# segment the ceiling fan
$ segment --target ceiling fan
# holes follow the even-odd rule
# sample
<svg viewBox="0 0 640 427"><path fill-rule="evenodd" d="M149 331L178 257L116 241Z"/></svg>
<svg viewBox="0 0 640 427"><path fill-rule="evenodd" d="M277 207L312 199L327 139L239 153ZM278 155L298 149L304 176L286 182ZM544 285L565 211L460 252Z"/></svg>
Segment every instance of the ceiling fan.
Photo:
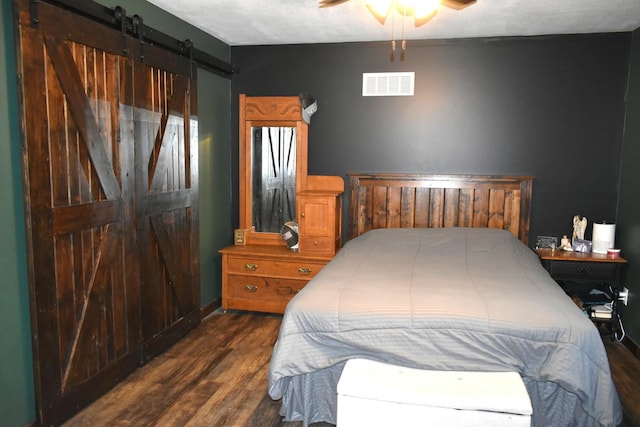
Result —
<svg viewBox="0 0 640 427"><path fill-rule="evenodd" d="M460 10L474 4L477 0L367 0L366 5L369 10L381 24L384 24L387 17L394 8L401 16L406 17L413 16L415 19L415 27L421 26L435 16L440 5L453 9ZM335 6L346 2L350 0L320 0L319 5L320 8Z"/></svg>

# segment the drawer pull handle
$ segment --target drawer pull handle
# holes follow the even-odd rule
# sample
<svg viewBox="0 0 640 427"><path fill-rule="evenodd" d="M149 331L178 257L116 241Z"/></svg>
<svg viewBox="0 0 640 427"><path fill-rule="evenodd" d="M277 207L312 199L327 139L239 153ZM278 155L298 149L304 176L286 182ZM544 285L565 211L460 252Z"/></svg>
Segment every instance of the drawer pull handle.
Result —
<svg viewBox="0 0 640 427"><path fill-rule="evenodd" d="M580 274L587 274L589 271L589 269L584 267L578 267L577 269L576 267L576 272Z"/></svg>
<svg viewBox="0 0 640 427"><path fill-rule="evenodd" d="M309 268L304 267L300 267L299 269L298 267L298 274L303 275L308 275L310 274L312 270Z"/></svg>
<svg viewBox="0 0 640 427"><path fill-rule="evenodd" d="M245 270L252 271L253 271L257 270L258 266L257 264L250 264L248 263L244 265Z"/></svg>
<svg viewBox="0 0 640 427"><path fill-rule="evenodd" d="M257 291L258 287L255 285L251 285L247 284L246 286L245 284L245 290L246 292L255 293Z"/></svg>

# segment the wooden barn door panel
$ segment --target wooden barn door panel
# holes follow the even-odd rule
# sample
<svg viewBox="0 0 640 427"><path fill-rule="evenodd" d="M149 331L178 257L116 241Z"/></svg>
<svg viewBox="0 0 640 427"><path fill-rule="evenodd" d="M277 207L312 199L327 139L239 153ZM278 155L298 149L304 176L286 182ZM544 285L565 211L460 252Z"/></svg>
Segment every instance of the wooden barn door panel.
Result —
<svg viewBox="0 0 640 427"><path fill-rule="evenodd" d="M19 0L19 77L21 82L23 150L36 394L38 424L56 425L107 390L143 362L158 353L195 326L199 320L199 269L197 201L197 118L195 112L195 79L191 79L191 61L147 45L142 56L137 43L119 33L44 2L38 2L38 26L32 26L29 0Z"/></svg>
<svg viewBox="0 0 640 427"><path fill-rule="evenodd" d="M197 150L196 81L192 76L191 61L170 54L165 51L148 47L144 53L144 64L139 64L136 76L136 192L138 199L138 233L141 263L144 267L141 275L142 307L142 331L144 358L152 357L190 330L199 322L199 274Z"/></svg>
<svg viewBox="0 0 640 427"><path fill-rule="evenodd" d="M132 216L134 180L127 172L133 168L132 111L133 89L131 82L132 63L127 59L100 49L70 40L52 29L48 33L22 24L20 33L22 76L25 169L30 254L32 313L34 336L36 388L39 421L45 425L54 424L65 418L78 407L92 400L139 365L139 296L136 259L127 255L136 247Z"/></svg>

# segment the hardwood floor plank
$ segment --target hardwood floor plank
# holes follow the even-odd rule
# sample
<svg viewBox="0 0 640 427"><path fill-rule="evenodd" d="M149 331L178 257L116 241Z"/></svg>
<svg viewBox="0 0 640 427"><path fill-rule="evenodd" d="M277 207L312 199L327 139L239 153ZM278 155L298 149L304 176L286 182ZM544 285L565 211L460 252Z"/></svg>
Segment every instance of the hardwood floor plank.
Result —
<svg viewBox="0 0 640 427"><path fill-rule="evenodd" d="M302 422L284 422L279 414L280 402L272 400L267 393L267 373L273 346L277 338L281 320L280 316L248 313L221 313L217 311L202 321L201 325L172 347L136 371L106 394L65 423L64 427L91 426L195 426L302 427ZM624 427L640 427L640 363L623 344L604 339L612 370L612 374L625 410ZM312 427L333 427L326 423L316 423Z"/></svg>
<svg viewBox="0 0 640 427"><path fill-rule="evenodd" d="M176 402L185 403L184 395L189 393L195 387L206 379L215 368L219 365L219 361L227 357L231 352L223 351L216 357L212 359L197 358L192 356L184 359L176 358L166 358L158 361L162 367L161 375L153 375L149 377L150 385L145 384L138 395L138 399L129 406L126 411L122 412L120 417L124 416L133 425L156 424L157 419L167 412ZM154 372L159 370L155 368Z"/></svg>
<svg viewBox="0 0 640 427"><path fill-rule="evenodd" d="M272 400L266 392L249 421L247 425L249 427L279 427L283 426L282 418L279 414L280 406L280 402Z"/></svg>
<svg viewBox="0 0 640 427"><path fill-rule="evenodd" d="M153 424L147 422L147 425L178 426L185 426L191 421L200 409L207 401L210 397L212 392L215 393L222 387L219 382L208 379L204 379L192 389L187 392L177 400L155 419Z"/></svg>
<svg viewBox="0 0 640 427"><path fill-rule="evenodd" d="M219 365L218 376L223 386L213 394L210 398L199 410L188 425L235 425L246 425L248 421L266 392L266 371L270 358L270 352L263 347L245 347L241 353L234 353L232 357L227 358ZM239 388L238 384L243 384Z"/></svg>
<svg viewBox="0 0 640 427"><path fill-rule="evenodd" d="M630 426L640 426L640 361L621 343L617 341L613 342L605 338L603 341L609 357L612 374L622 404L625 412L625 422Z"/></svg>

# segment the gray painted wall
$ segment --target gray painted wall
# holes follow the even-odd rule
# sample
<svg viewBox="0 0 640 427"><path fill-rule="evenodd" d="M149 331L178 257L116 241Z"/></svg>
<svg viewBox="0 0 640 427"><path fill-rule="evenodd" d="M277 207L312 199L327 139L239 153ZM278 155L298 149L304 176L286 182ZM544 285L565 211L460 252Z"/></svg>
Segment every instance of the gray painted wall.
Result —
<svg viewBox="0 0 640 427"><path fill-rule="evenodd" d="M309 132L309 173L344 176L349 172L405 172L495 174L522 174L535 176L530 242L539 234L557 235L571 234L574 214L586 215L590 223L585 237L590 238L593 221L619 222L617 241L630 262L626 283L633 293L640 294L640 151L640 30L634 34L633 50L631 33L409 42L405 60L389 62L389 43L349 43L341 44L231 47L236 72L232 83L233 126L237 126L237 95L292 95L308 92L318 99L318 112L312 117ZM416 71L416 92L414 97L365 98L361 96L362 72ZM640 311L632 294L631 305L622 314L631 338L640 343ZM631 50L633 55L628 103L626 98ZM619 187L621 158L625 158L621 183ZM625 110L627 126L622 157ZM620 215L616 217L620 198Z"/></svg>
<svg viewBox="0 0 640 427"><path fill-rule="evenodd" d="M346 176L347 172L401 172L535 175L530 242L540 234L560 236L572 232L572 219L575 214L585 215L591 221L615 222L631 34L616 34L453 40L410 42L404 61L389 62L389 43L267 46L241 46L232 48L232 57L238 72L234 74L232 103L235 109L238 94L267 95L309 93L317 98L318 110L311 120L309 131L309 173ZM414 97L361 97L362 72L414 71L416 91Z"/></svg>
<svg viewBox="0 0 640 427"><path fill-rule="evenodd" d="M623 278L625 286L630 290L629 306L621 308L621 313L627 333L636 344L640 344L640 175L640 32L638 28L633 34L631 50L631 57L623 150L622 159L620 192L616 230L617 245L621 248L623 257L629 261Z"/></svg>

